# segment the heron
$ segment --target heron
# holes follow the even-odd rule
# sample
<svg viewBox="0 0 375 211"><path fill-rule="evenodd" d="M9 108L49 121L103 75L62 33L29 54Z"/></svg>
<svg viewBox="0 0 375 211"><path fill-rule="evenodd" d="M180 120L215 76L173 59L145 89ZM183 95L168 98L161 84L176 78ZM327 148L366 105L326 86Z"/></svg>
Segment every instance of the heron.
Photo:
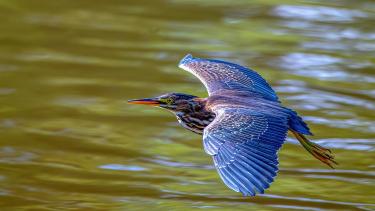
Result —
<svg viewBox="0 0 375 211"><path fill-rule="evenodd" d="M195 133L203 135L203 146L206 153L212 156L215 167L224 184L234 191L239 192L246 196L254 196L259 193L263 194L274 180L278 171L278 152L285 140L289 130L304 148L314 157L332 168L337 164L331 151L307 139L305 135L313 135L307 125L295 111L282 105L276 93L261 75L249 68L230 62L214 59L197 58L188 53L177 66L195 75L203 84L208 92L208 97L202 98L193 95L180 93L168 93L157 97L129 100L128 103L155 106L168 110L175 114L179 123L185 128Z"/></svg>

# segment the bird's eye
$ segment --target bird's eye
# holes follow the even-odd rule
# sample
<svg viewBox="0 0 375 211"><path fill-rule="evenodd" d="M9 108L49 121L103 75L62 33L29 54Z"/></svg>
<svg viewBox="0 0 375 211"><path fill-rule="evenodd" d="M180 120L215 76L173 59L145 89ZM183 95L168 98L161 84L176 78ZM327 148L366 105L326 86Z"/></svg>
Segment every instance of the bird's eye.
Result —
<svg viewBox="0 0 375 211"><path fill-rule="evenodd" d="M171 105L173 103L173 99L169 98L166 98L158 100L166 104Z"/></svg>
<svg viewBox="0 0 375 211"><path fill-rule="evenodd" d="M170 98L166 98L168 99L165 99L166 104L170 104L169 105L173 103L173 100Z"/></svg>

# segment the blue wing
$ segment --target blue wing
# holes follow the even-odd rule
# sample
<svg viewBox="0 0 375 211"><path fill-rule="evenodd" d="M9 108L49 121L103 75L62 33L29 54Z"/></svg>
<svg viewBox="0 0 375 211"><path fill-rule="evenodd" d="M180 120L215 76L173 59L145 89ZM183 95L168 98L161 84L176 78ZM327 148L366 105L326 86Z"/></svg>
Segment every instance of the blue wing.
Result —
<svg viewBox="0 0 375 211"><path fill-rule="evenodd" d="M202 83L204 84L208 91L209 95L219 90L223 90L246 91L258 94L260 94L263 98L274 101L278 101L278 97L274 91L266 81L256 72L248 68L236 64L218 60L208 59L194 58L189 54L182 59L179 64L179 67L190 72L194 75L199 78Z"/></svg>
<svg viewBox="0 0 375 211"><path fill-rule="evenodd" d="M280 116L273 116L269 114L257 112L244 108L220 108L215 112L217 116L211 124L205 128L203 139L205 151L212 156L216 167L221 178L228 187L245 195L255 196L256 192L261 193L273 182L278 170L278 161L277 152L284 142L288 128L287 123L287 118Z"/></svg>

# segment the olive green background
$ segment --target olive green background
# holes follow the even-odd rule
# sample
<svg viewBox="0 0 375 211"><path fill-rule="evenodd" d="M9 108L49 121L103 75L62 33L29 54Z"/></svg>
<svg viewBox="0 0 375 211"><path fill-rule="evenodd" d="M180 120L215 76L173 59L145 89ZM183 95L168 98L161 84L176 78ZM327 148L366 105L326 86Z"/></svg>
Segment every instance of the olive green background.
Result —
<svg viewBox="0 0 375 211"><path fill-rule="evenodd" d="M114 0L32 0L0 0L0 210L242 210L375 210L375 59L375 2L370 0L353 1L345 0L326 1L320 0L293 1L257 0L253 1L193 0L126 1ZM311 139L333 150L340 165L336 170L331 170L308 154L290 137L280 152L280 173L266 194L251 198L245 198L225 187L212 165L211 158L203 152L201 137L180 127L173 115L160 109L125 104L127 99L155 96L167 92L183 92L203 97L207 95L203 85L190 74L177 68L178 61L188 53L201 57L226 59L251 67L264 76L276 90L284 104L298 111L309 124L315 136Z"/></svg>

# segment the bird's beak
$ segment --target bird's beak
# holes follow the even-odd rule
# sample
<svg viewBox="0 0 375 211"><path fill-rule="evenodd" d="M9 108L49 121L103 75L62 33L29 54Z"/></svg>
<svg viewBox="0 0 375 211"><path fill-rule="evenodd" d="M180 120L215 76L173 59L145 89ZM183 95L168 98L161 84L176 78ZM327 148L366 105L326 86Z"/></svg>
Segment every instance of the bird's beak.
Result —
<svg viewBox="0 0 375 211"><path fill-rule="evenodd" d="M131 104L139 104L146 105L157 106L161 104L161 102L155 99L150 98L146 98L144 99L140 99L128 100L128 103Z"/></svg>

